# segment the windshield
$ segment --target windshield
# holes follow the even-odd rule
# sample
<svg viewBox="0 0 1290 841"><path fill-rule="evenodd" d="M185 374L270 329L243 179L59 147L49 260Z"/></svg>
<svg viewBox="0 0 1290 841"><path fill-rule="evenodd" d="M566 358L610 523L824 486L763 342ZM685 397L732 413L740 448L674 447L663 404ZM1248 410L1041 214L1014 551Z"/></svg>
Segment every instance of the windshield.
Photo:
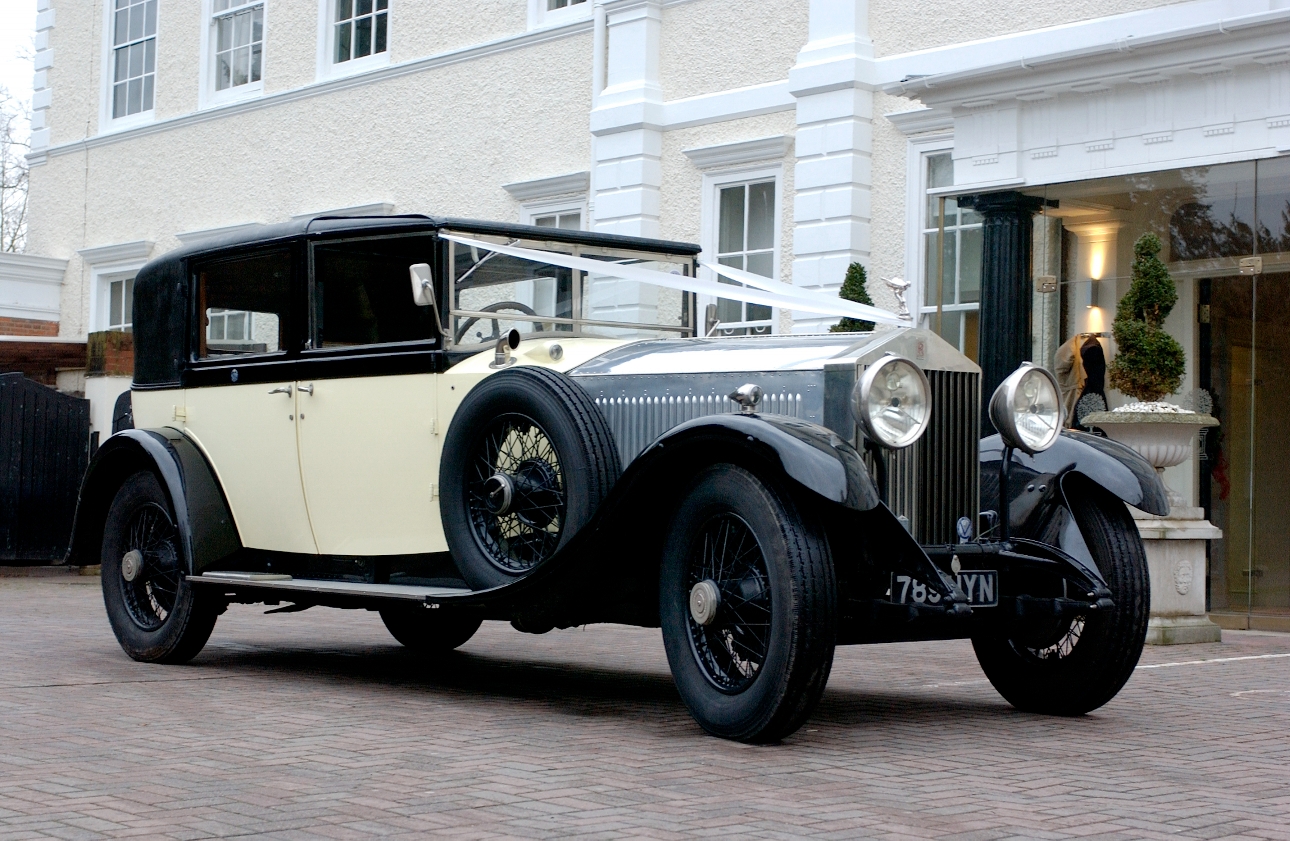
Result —
<svg viewBox="0 0 1290 841"><path fill-rule="evenodd" d="M624 251L549 241L510 240L475 236L476 240L571 255L606 263L605 272L583 271L503 254L456 242L450 244L450 276L452 280L450 321L454 344L465 346L490 344L513 328L526 337L598 336L602 337L651 338L693 335L694 294L621 278L615 272L615 266L630 266L692 277L694 262L691 256Z"/></svg>

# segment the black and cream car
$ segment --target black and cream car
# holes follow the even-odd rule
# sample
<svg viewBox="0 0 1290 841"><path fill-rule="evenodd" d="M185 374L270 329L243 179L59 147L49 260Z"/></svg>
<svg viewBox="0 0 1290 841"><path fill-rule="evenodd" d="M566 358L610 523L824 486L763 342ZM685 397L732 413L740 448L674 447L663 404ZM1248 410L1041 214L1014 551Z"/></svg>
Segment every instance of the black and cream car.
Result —
<svg viewBox="0 0 1290 841"><path fill-rule="evenodd" d="M772 742L798 729L821 697L837 645L970 637L985 673L1007 700L1025 711L1082 715L1112 699L1133 670L1144 642L1149 598L1144 552L1127 506L1167 514L1166 496L1153 470L1133 453L1104 439L1060 431L1057 383L1042 369L1023 365L1000 386L986 410L999 433L982 439L981 369L933 333L911 328L801 336L756 336L703 302L716 285L692 245L554 229L420 217L336 219L269 227L173 252L151 262L136 278L133 318L136 357L129 418L98 450L82 485L70 561L100 567L107 612L123 649L136 660L177 663L196 656L229 603L375 609L398 642L431 653L465 644L484 620L504 620L528 634L605 621L660 628L680 696L703 728L721 737ZM761 307L778 293L724 284L720 288Z"/></svg>

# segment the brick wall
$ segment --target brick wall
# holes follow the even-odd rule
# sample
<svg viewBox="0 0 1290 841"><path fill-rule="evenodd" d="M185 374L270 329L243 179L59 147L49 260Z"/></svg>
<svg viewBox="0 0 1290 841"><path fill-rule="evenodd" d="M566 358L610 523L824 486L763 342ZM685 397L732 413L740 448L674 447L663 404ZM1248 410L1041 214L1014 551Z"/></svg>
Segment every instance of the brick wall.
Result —
<svg viewBox="0 0 1290 841"><path fill-rule="evenodd" d="M87 354L86 375L91 376L101 375L108 376L132 376L134 368L133 334L117 331L103 331L89 334L87 338Z"/></svg>
<svg viewBox="0 0 1290 841"><path fill-rule="evenodd" d="M0 373L20 372L36 382L52 387L57 386L57 370L62 369L74 369L84 367L86 358L86 345L82 342L30 342L7 340L0 342Z"/></svg>
<svg viewBox="0 0 1290 841"><path fill-rule="evenodd" d="M54 337L58 335L59 323L54 321L5 317L0 317L0 335L32 336L37 337Z"/></svg>

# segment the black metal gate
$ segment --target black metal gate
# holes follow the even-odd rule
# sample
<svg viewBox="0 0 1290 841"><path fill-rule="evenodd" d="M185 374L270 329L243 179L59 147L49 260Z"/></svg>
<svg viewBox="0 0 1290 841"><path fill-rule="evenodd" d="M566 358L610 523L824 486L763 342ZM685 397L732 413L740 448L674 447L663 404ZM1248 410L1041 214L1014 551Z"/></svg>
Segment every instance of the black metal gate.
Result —
<svg viewBox="0 0 1290 841"><path fill-rule="evenodd" d="M89 462L89 401L66 395L25 378L21 373L0 374L0 563L49 563L63 560L67 551L80 482Z"/></svg>

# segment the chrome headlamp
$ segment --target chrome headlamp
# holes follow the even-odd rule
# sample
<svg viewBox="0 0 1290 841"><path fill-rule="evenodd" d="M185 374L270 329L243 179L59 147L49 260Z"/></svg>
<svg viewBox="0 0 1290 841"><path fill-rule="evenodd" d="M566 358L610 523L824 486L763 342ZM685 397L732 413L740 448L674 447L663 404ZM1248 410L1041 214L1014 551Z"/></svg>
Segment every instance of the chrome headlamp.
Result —
<svg viewBox="0 0 1290 841"><path fill-rule="evenodd" d="M910 360L889 353L867 368L854 388L851 399L853 413L870 439L887 448L900 449L915 443L927 428L931 414L930 387L924 372Z"/></svg>
<svg viewBox="0 0 1290 841"><path fill-rule="evenodd" d="M992 396L989 406L989 418L1006 444L1029 454L1033 454L1047 449L1055 443L1061 431L1061 404L1060 391L1055 377L1047 370L1027 362L1003 381Z"/></svg>

